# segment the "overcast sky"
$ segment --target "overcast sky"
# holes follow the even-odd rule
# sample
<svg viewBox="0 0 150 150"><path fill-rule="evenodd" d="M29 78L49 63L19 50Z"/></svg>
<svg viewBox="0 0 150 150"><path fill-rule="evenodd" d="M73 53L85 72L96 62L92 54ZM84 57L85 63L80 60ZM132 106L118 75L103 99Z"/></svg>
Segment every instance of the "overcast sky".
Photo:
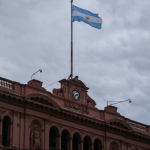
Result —
<svg viewBox="0 0 150 150"><path fill-rule="evenodd" d="M103 110L107 103L107 101L120 101L128 99L132 100L131 104L127 102L115 105L118 107L118 112L126 117L142 123L150 125L150 51L150 0L74 0L74 5L88 10L94 13L98 13L103 20L102 29L99 30L88 25L82 22L73 22L73 41L74 65L73 75L79 77L89 89L88 95L95 100L99 108ZM70 0L0 0L0 76L5 78L25 84L31 79L31 75L38 70L42 68L43 72L35 75L34 78L43 82L43 87L48 85L70 75L70 67L71 15L71 5ZM46 88L50 92L54 87L59 88L61 84L57 83Z"/></svg>

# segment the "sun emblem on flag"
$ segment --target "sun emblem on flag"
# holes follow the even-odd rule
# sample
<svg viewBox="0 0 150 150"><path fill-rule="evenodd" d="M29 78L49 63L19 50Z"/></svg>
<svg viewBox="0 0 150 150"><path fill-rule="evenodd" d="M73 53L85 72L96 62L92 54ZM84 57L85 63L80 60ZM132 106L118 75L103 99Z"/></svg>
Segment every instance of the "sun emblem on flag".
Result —
<svg viewBox="0 0 150 150"><path fill-rule="evenodd" d="M86 19L89 20L89 17L87 15Z"/></svg>

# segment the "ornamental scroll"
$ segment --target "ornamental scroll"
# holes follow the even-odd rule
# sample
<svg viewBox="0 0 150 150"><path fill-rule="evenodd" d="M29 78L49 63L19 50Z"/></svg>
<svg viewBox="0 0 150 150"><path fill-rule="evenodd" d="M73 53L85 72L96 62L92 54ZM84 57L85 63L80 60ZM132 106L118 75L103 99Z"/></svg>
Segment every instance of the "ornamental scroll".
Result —
<svg viewBox="0 0 150 150"><path fill-rule="evenodd" d="M88 107L86 106L74 103L72 101L66 100L65 102L65 106L71 108L75 108L73 109L79 110L84 112L89 113L88 111Z"/></svg>

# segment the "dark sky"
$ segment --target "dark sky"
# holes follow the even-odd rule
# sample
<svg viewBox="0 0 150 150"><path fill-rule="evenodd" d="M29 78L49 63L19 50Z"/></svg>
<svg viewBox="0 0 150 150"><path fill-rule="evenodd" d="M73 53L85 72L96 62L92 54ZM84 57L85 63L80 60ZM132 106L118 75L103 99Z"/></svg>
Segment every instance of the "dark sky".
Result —
<svg viewBox="0 0 150 150"><path fill-rule="evenodd" d="M78 0L74 0L74 5L88 10L94 13L98 13L103 20L102 29L98 30L82 22L73 22L73 42L74 64L74 70L73 75L78 77L84 82L86 86L90 88L88 93L90 97L94 99L101 110L107 105L107 101L120 101L128 99L132 100L131 104L127 102L116 105L118 108L118 112L126 117L149 125L150 123L149 115L150 111L150 67L150 8L150 0ZM31 79L31 75L38 70L42 69L43 73L37 73L34 78L43 82L43 87L48 85L70 75L70 67L71 17L71 5L70 0L44 0L40 1L34 0L0 0L0 76L5 78L25 84ZM54 88L60 88L59 82L46 88L49 92Z"/></svg>

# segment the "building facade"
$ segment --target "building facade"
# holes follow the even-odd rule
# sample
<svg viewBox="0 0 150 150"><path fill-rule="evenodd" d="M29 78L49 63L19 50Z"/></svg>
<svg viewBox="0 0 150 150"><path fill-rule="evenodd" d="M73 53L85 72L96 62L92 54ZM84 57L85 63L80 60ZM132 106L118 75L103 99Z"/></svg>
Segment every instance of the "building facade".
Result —
<svg viewBox="0 0 150 150"><path fill-rule="evenodd" d="M0 78L0 150L12 149L25 150L96 150L150 150L150 126L126 118L117 112L117 107L112 106L108 106L101 110L95 107L96 105L95 101L87 95L88 89L83 82L79 80L77 76L75 78L67 80L66 79L60 80L61 88L57 89L53 89L52 93L42 87L42 82L34 79L25 84L21 84L4 78Z"/></svg>

